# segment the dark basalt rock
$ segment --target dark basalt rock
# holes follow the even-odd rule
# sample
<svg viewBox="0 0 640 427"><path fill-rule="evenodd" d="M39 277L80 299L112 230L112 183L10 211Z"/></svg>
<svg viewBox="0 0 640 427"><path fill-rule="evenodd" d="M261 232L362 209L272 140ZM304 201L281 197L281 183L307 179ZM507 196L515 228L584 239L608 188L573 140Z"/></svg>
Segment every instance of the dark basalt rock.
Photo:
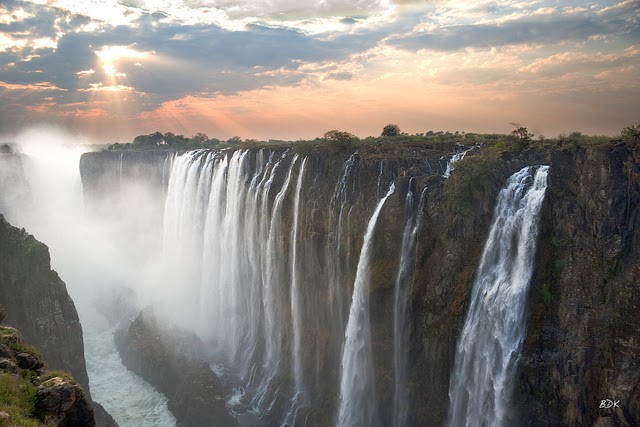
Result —
<svg viewBox="0 0 640 427"><path fill-rule="evenodd" d="M17 374L18 372L18 366L15 361L10 359L3 358L1 359L0 360L0 371L11 374Z"/></svg>
<svg viewBox="0 0 640 427"><path fill-rule="evenodd" d="M36 410L40 411L45 414L45 419L50 423L58 427L74 427L79 426L94 427L96 424L93 410L80 385L72 381L61 379L63 378L55 377L44 382L36 388Z"/></svg>
<svg viewBox="0 0 640 427"><path fill-rule="evenodd" d="M52 369L62 369L71 373L83 387L88 388L88 378L84 356L82 329L75 306L68 293L65 284L51 268L48 248L26 232L12 226L0 214L0 301L7 311L5 322L16 326L27 341L39 348Z"/></svg>
<svg viewBox="0 0 640 427"><path fill-rule="evenodd" d="M178 426L190 427L211 426L238 426L237 420L228 411L225 406L225 397L230 391L219 379L205 360L204 344L193 334L167 324L163 324L149 307L141 312L135 320L126 328L119 331L116 336L116 344L125 366L145 379L168 398L168 407L176 418Z"/></svg>

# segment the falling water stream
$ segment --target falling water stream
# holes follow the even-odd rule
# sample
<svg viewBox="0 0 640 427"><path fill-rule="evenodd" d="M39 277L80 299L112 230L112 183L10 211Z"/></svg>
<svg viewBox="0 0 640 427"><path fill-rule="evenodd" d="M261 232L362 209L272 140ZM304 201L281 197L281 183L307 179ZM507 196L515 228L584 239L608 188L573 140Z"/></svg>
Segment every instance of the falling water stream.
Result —
<svg viewBox="0 0 640 427"><path fill-rule="evenodd" d="M472 288L469 308L458 344L454 369L452 373L449 394L450 402L448 423L451 427L466 426L500 426L513 425L513 420L509 420L509 405L513 385L514 371L526 332L525 315L525 305L528 288L532 276L538 229L539 216L547 184L548 166L524 168L510 177L505 188L499 194L489 235L484 248Z"/></svg>
<svg viewBox="0 0 640 427"><path fill-rule="evenodd" d="M293 223L291 235L291 296L291 310L293 334L292 357L292 368L295 385L295 393L291 401L290 408L285 419L285 424L290 425L294 425L298 402L305 400L304 391L304 376L302 364L301 334L302 334L301 326L302 318L300 280L298 266L298 256L299 244L298 239L300 208L300 195L307 162L307 158L305 158L300 168L296 185L293 212Z"/></svg>
<svg viewBox="0 0 640 427"><path fill-rule="evenodd" d="M417 214L413 212L415 202L412 186L415 180L411 177L405 201L405 223L403 233L399 266L394 289L394 373L393 424L398 427L405 426L407 422L409 403L407 380L407 369L406 350L407 346L406 323L408 319L409 292L412 281L413 265L416 246L417 235L422 222L427 189L425 188L421 194Z"/></svg>
<svg viewBox="0 0 640 427"><path fill-rule="evenodd" d="M368 223L358 263L350 311L346 331L341 367L340 395L337 426L374 426L378 424L374 374L371 344L371 335L369 315L369 301L370 259L373 237L379 214L384 204L396 188L393 182L386 194L378 203Z"/></svg>

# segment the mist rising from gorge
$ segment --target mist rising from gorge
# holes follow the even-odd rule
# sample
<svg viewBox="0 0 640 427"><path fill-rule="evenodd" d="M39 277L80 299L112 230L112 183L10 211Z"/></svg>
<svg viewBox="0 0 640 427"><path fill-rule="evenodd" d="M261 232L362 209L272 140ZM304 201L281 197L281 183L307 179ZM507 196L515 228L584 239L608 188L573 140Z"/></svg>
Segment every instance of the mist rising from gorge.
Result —
<svg viewBox="0 0 640 427"><path fill-rule="evenodd" d="M39 126L5 138L20 155L23 170L30 190L28 194L10 194L23 191L22 188L5 186L3 198L23 201L9 205L4 214L11 223L24 228L49 247L52 266L65 282L78 310L84 331L85 354L93 399L103 404L121 426L132 425L175 425L175 420L167 408L165 398L123 366L113 342L113 332L118 323L137 313L148 301L145 297L145 289L152 289L150 271L157 267L159 249L145 242L137 230L124 226L120 204L105 205L102 212L85 215L82 185L79 170L80 155L94 149L88 138L72 134L54 126ZM129 204L143 206L147 203L138 192L133 200L127 200ZM124 400L118 397L124 391L129 397ZM144 209L139 209L140 214L144 216Z"/></svg>

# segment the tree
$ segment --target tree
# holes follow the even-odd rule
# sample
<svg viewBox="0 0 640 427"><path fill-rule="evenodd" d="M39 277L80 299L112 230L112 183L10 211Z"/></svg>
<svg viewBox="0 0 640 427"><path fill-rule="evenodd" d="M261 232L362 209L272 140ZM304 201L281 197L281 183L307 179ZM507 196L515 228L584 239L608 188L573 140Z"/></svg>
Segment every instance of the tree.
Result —
<svg viewBox="0 0 640 427"><path fill-rule="evenodd" d="M206 141L209 139L207 135L205 133L199 132L197 133L191 137L190 141L196 144L202 145Z"/></svg>
<svg viewBox="0 0 640 427"><path fill-rule="evenodd" d="M623 140L631 141L632 142L636 142L640 141L640 124L639 124L635 126L628 126L622 129L621 134Z"/></svg>
<svg viewBox="0 0 640 427"><path fill-rule="evenodd" d="M159 132L157 132L147 135L140 135L135 138L133 142L134 145L150 146L154 146L160 144L163 140L163 134Z"/></svg>
<svg viewBox="0 0 640 427"><path fill-rule="evenodd" d="M348 132L340 131L336 130L332 130L324 133L324 139L331 145L335 147L340 149L344 149L352 147L359 141L358 137Z"/></svg>
<svg viewBox="0 0 640 427"><path fill-rule="evenodd" d="M529 133L526 127L522 126L518 123L511 122L510 124L517 128L510 133L519 140L529 142L534 135L533 133Z"/></svg>
<svg viewBox="0 0 640 427"><path fill-rule="evenodd" d="M392 137L400 135L401 132L399 126L395 124L387 124L383 129L381 136L384 137Z"/></svg>

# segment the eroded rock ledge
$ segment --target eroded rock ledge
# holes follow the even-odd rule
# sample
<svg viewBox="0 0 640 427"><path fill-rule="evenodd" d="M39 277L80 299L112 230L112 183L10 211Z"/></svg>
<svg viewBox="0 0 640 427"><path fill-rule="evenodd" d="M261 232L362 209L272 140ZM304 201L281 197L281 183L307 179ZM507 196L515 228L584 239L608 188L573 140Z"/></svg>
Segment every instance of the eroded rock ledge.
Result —
<svg viewBox="0 0 640 427"><path fill-rule="evenodd" d="M222 382L211 369L205 358L204 344L193 334L176 328L165 323L155 315L150 306L141 312L128 326L116 333L116 345L125 365L131 370L146 380L167 397L169 410L176 416L178 427L197 427L210 425L221 426L237 426L238 422L225 407L225 398L230 392L229 387Z"/></svg>
<svg viewBox="0 0 640 427"><path fill-rule="evenodd" d="M96 425L93 408L83 389L68 373L61 371L49 371L39 351L25 342L18 330L10 326L2 325L0 329L0 406L0 425L17 426L39 426L72 427L76 426L91 427ZM0 322L4 316L4 310L0 308Z"/></svg>

